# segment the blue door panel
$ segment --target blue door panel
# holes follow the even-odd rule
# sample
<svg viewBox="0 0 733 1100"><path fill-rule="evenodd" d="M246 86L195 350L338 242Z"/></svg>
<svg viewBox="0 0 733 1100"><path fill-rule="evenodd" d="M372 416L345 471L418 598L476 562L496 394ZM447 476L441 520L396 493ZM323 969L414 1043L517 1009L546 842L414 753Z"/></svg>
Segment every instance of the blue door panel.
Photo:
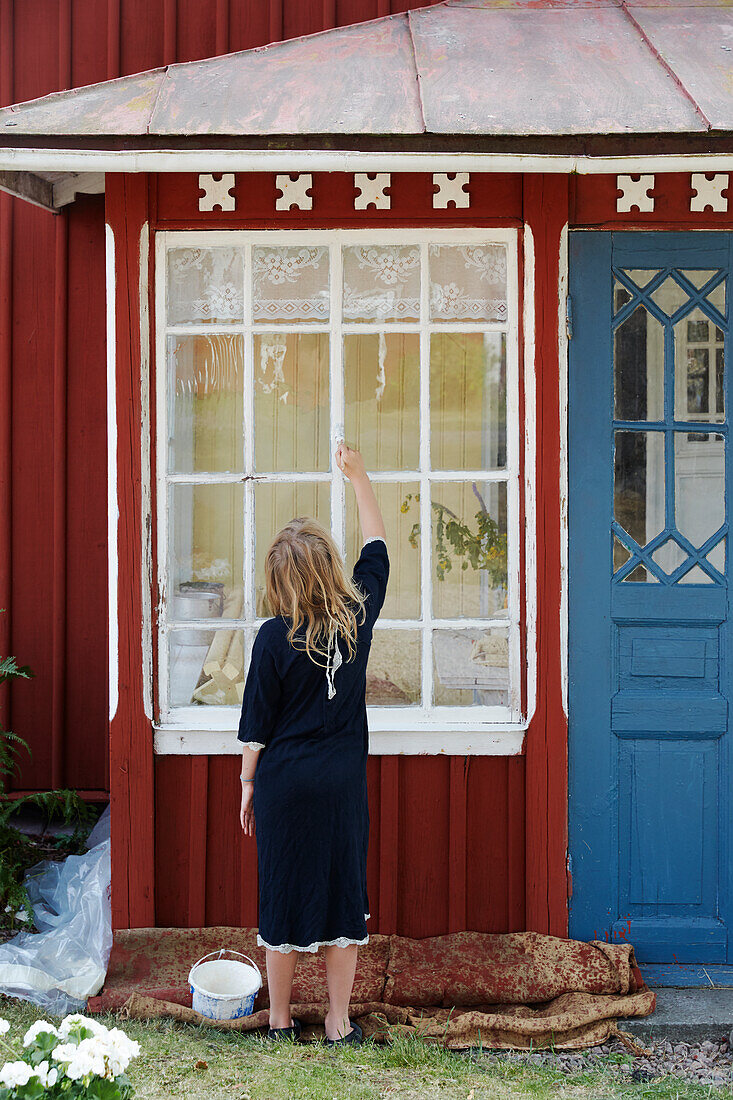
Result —
<svg viewBox="0 0 733 1100"><path fill-rule="evenodd" d="M579 938L631 939L641 963L732 963L730 833L731 748L729 732L731 621L726 548L731 478L728 414L732 394L727 361L731 233L571 233L570 266L573 330L569 346L569 836L573 889L570 901L570 935Z"/></svg>

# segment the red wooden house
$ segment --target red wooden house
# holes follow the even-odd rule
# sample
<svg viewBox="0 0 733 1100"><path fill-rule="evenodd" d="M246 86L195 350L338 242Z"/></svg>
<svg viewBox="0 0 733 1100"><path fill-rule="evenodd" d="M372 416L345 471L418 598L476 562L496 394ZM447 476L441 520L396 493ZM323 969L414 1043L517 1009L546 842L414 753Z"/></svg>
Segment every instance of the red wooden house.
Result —
<svg viewBox="0 0 733 1100"><path fill-rule="evenodd" d="M715 967L722 982L733 959L733 857L731 853L730 612L726 546L730 479L728 334L733 212L732 12L729 6L640 0L451 0L431 5L218 1L211 9L176 2L0 0L0 103L0 171L0 438L2 442L0 652L14 652L39 674L13 696L9 722L34 748L23 788L70 785L113 804L113 909L116 926L257 924L255 845L240 836L237 723L249 648L265 616L261 558L270 536L294 513L317 514L352 560L358 546L353 501L330 456L340 435L362 447L386 514L393 578L370 660L370 930L422 937L465 928L632 940L645 963Z"/></svg>

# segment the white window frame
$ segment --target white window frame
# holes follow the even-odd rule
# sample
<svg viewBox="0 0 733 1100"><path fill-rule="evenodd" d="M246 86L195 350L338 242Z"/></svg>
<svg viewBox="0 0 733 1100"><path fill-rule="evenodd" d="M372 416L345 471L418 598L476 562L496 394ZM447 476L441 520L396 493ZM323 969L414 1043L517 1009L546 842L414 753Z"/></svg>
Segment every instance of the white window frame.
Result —
<svg viewBox="0 0 733 1100"><path fill-rule="evenodd" d="M168 484L240 484L242 473L172 474L167 471L168 443L167 336L222 333L243 335L245 350L244 380L245 424L253 422L254 385L253 340L256 332L328 332L330 336L330 406L331 446L343 432L344 410L342 335L351 333L412 332L420 334L420 470L370 471L372 482L418 482L420 487L420 530L431 531L429 482L505 481L507 488L508 610L507 618L432 620L432 555L421 550L422 617L414 620L378 619L375 629L420 629L422 634L422 699L427 698L432 676L432 628L509 627L510 707L367 707L372 754L405 753L507 755L519 754L530 715L521 713L522 670L535 664L535 629L533 577L526 580L525 653L520 652L522 594L520 572L520 436L524 434L527 466L534 455L534 363L525 370L525 425L519 424L519 231L513 228L389 230L182 230L157 232L155 241L156 441L158 604L157 720L154 724L154 748L160 754L236 754L242 750L236 735L240 708L229 706L169 707L167 594ZM506 468L501 470L429 471L430 381L430 334L438 332L502 332L506 334L507 411ZM421 252L421 314L419 322L349 323L342 322L342 247L366 243L377 246L419 244ZM251 318L251 249L255 246L327 246L330 250L330 320L326 323L252 323ZM430 321L429 312L428 248L432 244L506 245L508 314L506 322ZM241 247L244 261L244 322L167 325L167 286L166 253L170 247ZM345 545L345 479L336 472L302 473L301 480L330 483L332 531L342 553ZM244 619L187 621L186 627L245 629L245 651L248 655L254 632L263 619L254 619L251 585L245 585ZM254 570L254 487L249 479L245 483L245 577ZM525 472L525 545L528 568L534 561L534 497L528 468ZM245 475L254 473L254 439L251 432L245 438ZM297 481L297 473L256 474L266 483ZM152 656L153 637L146 638L147 658Z"/></svg>

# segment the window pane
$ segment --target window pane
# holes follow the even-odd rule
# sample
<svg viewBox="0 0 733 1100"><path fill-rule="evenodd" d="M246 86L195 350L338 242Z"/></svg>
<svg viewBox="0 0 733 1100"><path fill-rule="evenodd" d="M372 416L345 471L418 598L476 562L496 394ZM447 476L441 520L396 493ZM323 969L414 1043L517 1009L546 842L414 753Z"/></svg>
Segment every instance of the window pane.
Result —
<svg viewBox="0 0 733 1100"><path fill-rule="evenodd" d="M430 283L430 311L432 320L489 321L504 321L507 317L507 273L506 250L505 245L461 246L449 246L431 245L429 249Z"/></svg>
<svg viewBox="0 0 733 1100"><path fill-rule="evenodd" d="M663 419L664 352L664 328L643 306L638 306L616 329L614 339L614 376L615 418L621 420L654 420ZM625 288L617 288L617 300L628 293Z"/></svg>
<svg viewBox="0 0 733 1100"><path fill-rule="evenodd" d="M421 657L422 645L420 631L374 629L368 662L366 698L368 706L403 706L420 704L421 698Z"/></svg>
<svg viewBox="0 0 733 1100"><path fill-rule="evenodd" d="M433 333L430 346L430 447L432 467L436 469L480 469L501 468L506 465L506 336L502 333Z"/></svg>
<svg viewBox="0 0 733 1100"><path fill-rule="evenodd" d="M243 337L236 335L232 336L214 334L203 336L169 336L167 340L169 387L169 430L168 467L172 472L237 471L243 468Z"/></svg>
<svg viewBox="0 0 733 1100"><path fill-rule="evenodd" d="M508 630L501 628L475 629L443 630L433 631L434 701L436 705L464 706L479 705L509 706L509 659Z"/></svg>
<svg viewBox="0 0 733 1100"><path fill-rule="evenodd" d="M222 705L241 706L244 684L244 635L242 630L200 630L192 628L181 630L172 630L169 635L169 695L172 706L207 705Z"/></svg>
<svg viewBox="0 0 733 1100"><path fill-rule="evenodd" d="M324 247L273 247L275 248L253 248L253 321L266 323L309 322L327 322L329 317L329 250Z"/></svg>
<svg viewBox="0 0 733 1100"><path fill-rule="evenodd" d="M254 362L255 466L258 471L282 471L299 472L328 470L330 465L329 398L329 334L299 334L269 333L254 336Z"/></svg>
<svg viewBox="0 0 733 1100"><path fill-rule="evenodd" d="M231 323L243 320L243 268L241 251L231 248L181 248L168 251L168 292L167 315L169 324L190 323Z"/></svg>
<svg viewBox="0 0 733 1100"><path fill-rule="evenodd" d="M691 433L682 431L674 433L675 453L675 522L679 532L698 548L721 527L725 519L725 498L724 442L713 433ZM722 543L718 561L715 554L707 555L719 569L723 566L723 554Z"/></svg>
<svg viewBox="0 0 733 1100"><path fill-rule="evenodd" d="M362 246L343 248L343 317L346 322L365 321L376 323L406 320L418 322L420 307L420 253L418 247Z"/></svg>
<svg viewBox="0 0 733 1100"><path fill-rule="evenodd" d="M420 358L418 334L374 334L345 336L344 343L345 404L345 429L347 441L354 441L363 454L367 468L377 470L417 469L419 465L419 406Z"/></svg>
<svg viewBox="0 0 733 1100"><path fill-rule="evenodd" d="M384 605L380 614L382 618L420 618L420 577L421 563L419 525L419 504L410 505L419 491L418 483L373 482L373 486L384 518L390 562L390 576ZM353 489L346 487L347 561L353 563L357 560L363 543Z"/></svg>
<svg viewBox="0 0 733 1100"><path fill-rule="evenodd" d="M723 421L724 417L724 333L699 309L695 309L674 325L675 369L675 418L681 420Z"/></svg>
<svg viewBox="0 0 733 1100"><path fill-rule="evenodd" d="M171 521L169 552L169 575L171 579L170 610L172 619L225 617L231 619L242 615L243 558L243 485L174 485L169 486L169 501Z"/></svg>
<svg viewBox="0 0 733 1100"><path fill-rule="evenodd" d="M275 535L294 517L309 516L319 521L326 529L330 531L330 485L325 482L288 482L273 484L254 484L256 538L255 547L255 582L256 586L255 601L255 612L258 617L268 617L271 613L265 600L264 564L266 553Z"/></svg>
<svg viewBox="0 0 733 1100"><path fill-rule="evenodd" d="M664 432L616 431L615 437L614 482L614 517L620 525L642 548L665 528L665 507ZM641 566L624 579L630 581L653 582L657 579ZM617 546L614 555L614 570L619 569L627 558Z"/></svg>
<svg viewBox="0 0 733 1100"><path fill-rule="evenodd" d="M432 561L433 613L436 618L483 618L508 615L507 562L507 496L506 483L462 483L433 484L431 505L432 517Z"/></svg>

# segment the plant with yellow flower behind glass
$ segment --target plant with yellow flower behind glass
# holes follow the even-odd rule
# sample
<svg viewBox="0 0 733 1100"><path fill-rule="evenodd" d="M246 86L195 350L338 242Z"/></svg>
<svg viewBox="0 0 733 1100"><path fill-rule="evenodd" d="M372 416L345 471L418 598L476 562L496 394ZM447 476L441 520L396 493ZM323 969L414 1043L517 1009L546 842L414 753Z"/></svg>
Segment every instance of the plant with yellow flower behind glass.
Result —
<svg viewBox="0 0 733 1100"><path fill-rule="evenodd" d="M453 557L461 559L461 570L474 569L484 571L490 576L492 588L507 588L507 537L490 513L476 484L472 482L472 489L481 506L474 516L475 530L470 527L453 511L439 502L431 501L431 508L434 515L436 573L438 580L443 581L447 573L453 569ZM401 513L408 513L413 502L419 505L420 497L419 493L407 493L401 505ZM417 550L421 526L419 521L414 523L408 537L409 544Z"/></svg>

